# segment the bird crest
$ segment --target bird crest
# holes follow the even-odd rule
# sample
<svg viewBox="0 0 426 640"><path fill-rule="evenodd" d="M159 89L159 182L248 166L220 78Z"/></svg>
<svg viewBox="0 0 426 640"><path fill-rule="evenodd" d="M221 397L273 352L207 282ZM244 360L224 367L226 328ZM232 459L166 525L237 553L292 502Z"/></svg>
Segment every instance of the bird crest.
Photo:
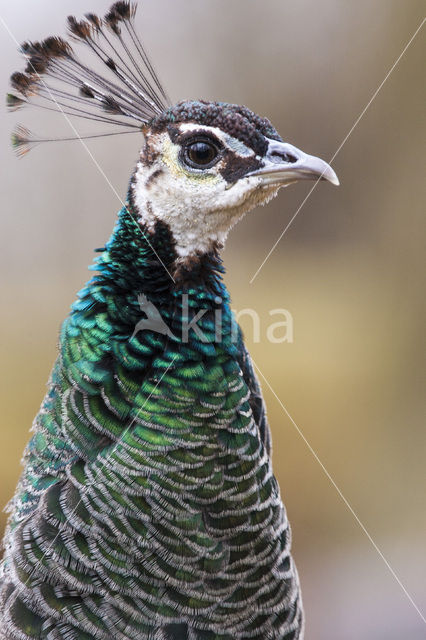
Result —
<svg viewBox="0 0 426 640"><path fill-rule="evenodd" d="M82 20L69 15L67 23L70 42L64 38L53 36L39 42L26 41L21 45L20 50L27 62L24 72L13 72L10 81L14 92L7 95L7 107L12 111L31 105L41 109L60 113L67 118L81 118L97 123L103 123L119 127L118 131L81 136L77 134L69 137L53 138L39 138L19 124L12 135L12 144L18 155L22 156L34 146L42 142L84 139L138 132L156 116L162 113L170 103L135 28L136 3L122 0L114 3L103 18L88 12ZM86 49L84 61L80 58L74 45L82 45ZM97 71L100 61L103 65L103 73Z"/></svg>

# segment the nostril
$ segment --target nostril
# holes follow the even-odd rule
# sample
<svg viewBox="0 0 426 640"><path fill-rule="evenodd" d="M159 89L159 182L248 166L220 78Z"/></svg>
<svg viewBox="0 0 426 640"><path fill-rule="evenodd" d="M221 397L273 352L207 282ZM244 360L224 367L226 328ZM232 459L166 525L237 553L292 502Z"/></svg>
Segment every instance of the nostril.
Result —
<svg viewBox="0 0 426 640"><path fill-rule="evenodd" d="M270 155L270 159L274 162L279 163L285 161L283 162L289 163L293 163L297 162L297 158L293 155L289 153L280 151L273 151Z"/></svg>

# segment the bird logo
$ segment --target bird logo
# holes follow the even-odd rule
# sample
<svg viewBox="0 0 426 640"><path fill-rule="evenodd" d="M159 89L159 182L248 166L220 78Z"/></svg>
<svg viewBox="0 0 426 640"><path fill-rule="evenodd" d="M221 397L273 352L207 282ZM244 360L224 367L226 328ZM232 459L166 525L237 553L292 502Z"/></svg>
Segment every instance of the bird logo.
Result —
<svg viewBox="0 0 426 640"><path fill-rule="evenodd" d="M133 339L140 331L150 331L171 337L175 337L170 329L163 319L157 308L152 302L148 300L145 294L138 294L138 302L140 310L146 315L146 318L142 318L135 326L133 333L130 339Z"/></svg>

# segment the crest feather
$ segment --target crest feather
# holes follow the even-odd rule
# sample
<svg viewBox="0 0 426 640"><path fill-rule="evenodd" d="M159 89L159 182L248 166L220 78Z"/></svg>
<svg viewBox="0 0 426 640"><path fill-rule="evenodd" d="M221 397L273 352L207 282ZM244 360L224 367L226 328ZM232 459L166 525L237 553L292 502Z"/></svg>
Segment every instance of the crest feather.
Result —
<svg viewBox="0 0 426 640"><path fill-rule="evenodd" d="M24 42L20 49L27 62L25 72L15 72L11 77L11 85L17 95L10 93L7 97L7 105L10 110L15 110L25 105L30 105L69 116L118 125L125 130L140 131L145 124L165 110L169 101L134 27L137 4L132 2L120 1L112 5L104 18L88 12L81 21L72 15L67 18L67 25L70 38L76 46L84 45L88 54L88 62L79 57L68 40L53 35L40 42ZM23 128L14 133L15 148L24 148L27 130ZM100 60L106 72L100 74L93 63Z"/></svg>

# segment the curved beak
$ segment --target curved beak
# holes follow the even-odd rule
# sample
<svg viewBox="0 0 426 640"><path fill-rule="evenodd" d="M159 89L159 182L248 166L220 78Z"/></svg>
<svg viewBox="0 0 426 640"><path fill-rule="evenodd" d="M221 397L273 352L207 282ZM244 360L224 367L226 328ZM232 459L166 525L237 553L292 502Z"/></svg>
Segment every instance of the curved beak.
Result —
<svg viewBox="0 0 426 640"><path fill-rule="evenodd" d="M262 178L262 185L278 185L286 186L296 181L305 179L316 180L326 180L337 186L340 184L336 174L330 165L320 158L313 156L307 154L291 144L269 139L269 143L267 152L263 159L263 166L255 171L247 174L247 177L257 176Z"/></svg>

